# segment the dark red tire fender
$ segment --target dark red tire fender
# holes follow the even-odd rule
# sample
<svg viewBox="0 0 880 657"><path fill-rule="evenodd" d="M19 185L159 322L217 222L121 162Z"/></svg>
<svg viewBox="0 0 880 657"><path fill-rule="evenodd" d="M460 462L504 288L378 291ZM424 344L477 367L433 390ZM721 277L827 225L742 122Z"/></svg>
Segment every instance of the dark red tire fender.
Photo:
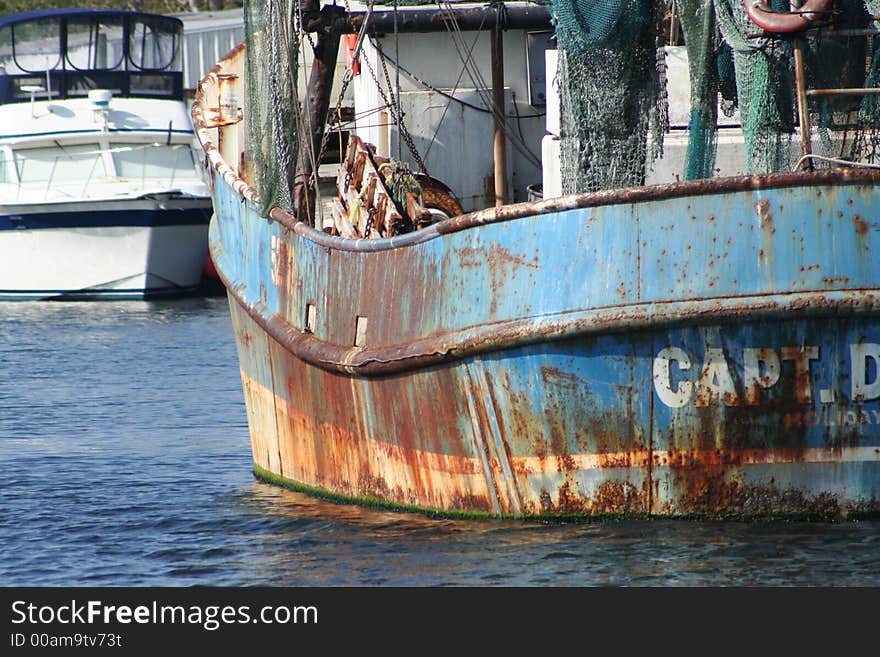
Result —
<svg viewBox="0 0 880 657"><path fill-rule="evenodd" d="M800 31L809 27L831 8L832 0L808 0L796 13L778 12L772 9L766 0L744 0L745 10L751 21L766 31L773 33L790 33Z"/></svg>

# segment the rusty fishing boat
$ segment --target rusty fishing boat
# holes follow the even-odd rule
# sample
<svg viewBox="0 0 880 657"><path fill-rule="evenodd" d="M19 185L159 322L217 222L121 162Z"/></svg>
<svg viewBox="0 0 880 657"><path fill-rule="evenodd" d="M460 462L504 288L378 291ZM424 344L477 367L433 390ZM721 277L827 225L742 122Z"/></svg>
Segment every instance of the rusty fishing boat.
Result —
<svg viewBox="0 0 880 657"><path fill-rule="evenodd" d="M212 257L229 295L256 474L262 479L334 498L444 514L526 517L860 517L880 512L880 172L878 165L880 46L871 2L810 0L800 9L777 11L761 0L596 2L589 17L569 0L418 6L332 5L304 2L245 3L246 40L206 74L191 112L213 182ZM321 188L321 162L341 133L341 103L354 84L354 113L332 191ZM687 58L686 122L675 127L670 79L675 35ZM473 168L486 155L493 168L487 174ZM465 65L473 82L459 83Z"/></svg>

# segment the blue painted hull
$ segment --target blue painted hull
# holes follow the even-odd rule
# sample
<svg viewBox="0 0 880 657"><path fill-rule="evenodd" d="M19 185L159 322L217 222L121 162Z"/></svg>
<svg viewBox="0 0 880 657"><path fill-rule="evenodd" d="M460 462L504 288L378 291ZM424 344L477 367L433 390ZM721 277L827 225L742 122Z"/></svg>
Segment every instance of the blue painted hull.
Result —
<svg viewBox="0 0 880 657"><path fill-rule="evenodd" d="M511 515L594 514L750 516L872 514L880 512L880 257L880 179L825 173L796 179L788 175L582 196L467 215L394 240L346 240L325 236L282 214L265 219L218 173L210 241L214 262L229 291L257 471L268 478L347 498L376 500L405 507Z"/></svg>

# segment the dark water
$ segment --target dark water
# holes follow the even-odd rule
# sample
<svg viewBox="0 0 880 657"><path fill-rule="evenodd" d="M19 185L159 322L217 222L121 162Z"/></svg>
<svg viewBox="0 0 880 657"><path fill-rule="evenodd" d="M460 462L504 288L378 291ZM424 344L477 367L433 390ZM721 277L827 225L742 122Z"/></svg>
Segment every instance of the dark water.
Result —
<svg viewBox="0 0 880 657"><path fill-rule="evenodd" d="M254 481L245 412L226 299L205 298L161 303L0 303L0 586L307 586L343 585L612 586L880 586L880 522L812 523L740 523L668 521L567 524L446 520L332 504Z"/></svg>

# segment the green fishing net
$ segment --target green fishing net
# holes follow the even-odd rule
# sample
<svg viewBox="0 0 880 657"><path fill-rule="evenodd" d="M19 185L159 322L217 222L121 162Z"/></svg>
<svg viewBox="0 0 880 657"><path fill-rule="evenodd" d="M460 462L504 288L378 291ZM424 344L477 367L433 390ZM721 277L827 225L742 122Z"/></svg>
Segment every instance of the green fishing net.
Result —
<svg viewBox="0 0 880 657"><path fill-rule="evenodd" d="M880 13L880 0L837 0L823 25L833 24L843 32L825 28L784 35L768 35L748 18L742 0L674 0L674 9L682 27L690 68L691 107L688 150L683 174L684 179L710 178L716 169L718 107L728 116L739 110L749 174L791 170L799 164L803 153L798 127L794 67L794 42L803 39L807 89L878 87L880 80L880 43L875 35L856 32L872 25L869 16ZM561 160L563 193L569 193L643 184L645 168L657 154L660 140L654 131L664 123L663 62L655 47L656 20L666 3L649 0L551 0L559 51L560 104L562 113ZM812 95L808 102L811 160L814 167L840 166L841 161L876 162L880 156L880 98L876 95ZM775 11L791 11L788 0L769 0ZM649 151L645 137L650 127L654 148Z"/></svg>
<svg viewBox="0 0 880 657"><path fill-rule="evenodd" d="M291 191L298 147L297 119L299 112L299 100L296 88L299 42L294 20L299 0L245 0L244 9L246 60L246 92L244 100L248 161L246 165L259 198L259 212L265 217L273 206L292 212L293 206Z"/></svg>
<svg viewBox="0 0 880 657"><path fill-rule="evenodd" d="M820 135L823 147L831 140L830 155L852 160L879 164L880 159L880 97L876 94L868 94L861 97L845 98L842 106L827 99L819 104L820 122ZM880 37L871 35L867 37L855 37L832 40L831 45L838 62L843 60L848 65L835 76L832 68L827 86L863 86L867 88L880 88ZM853 2L846 4L840 20L852 25L873 24L869 17L880 15L880 0L868 0L863 3ZM808 65L814 66L822 70L829 57L827 49L818 56L808 61Z"/></svg>
<svg viewBox="0 0 880 657"><path fill-rule="evenodd" d="M665 90L665 63L657 36L665 4L660 0L550 0L557 39L561 121L561 183L563 193L576 193L644 184L648 165L661 155L663 135L668 127ZM648 132L652 135L649 147Z"/></svg>
<svg viewBox="0 0 880 657"><path fill-rule="evenodd" d="M714 5L716 19L724 40L732 48L736 80L738 105L744 138L748 171L754 174L791 169L793 131L796 124L794 84L791 43L789 39L762 37L762 32L747 16L741 0L715 0ZM772 0L771 5L775 10L784 10L787 0Z"/></svg>
<svg viewBox="0 0 880 657"><path fill-rule="evenodd" d="M676 14L681 25L689 63L690 95L691 109L688 127L689 143L683 176L687 180L713 177L717 142L718 98L724 84L728 90L735 86L732 53L722 40L717 25L713 3L705 0L676 0ZM731 106L735 101L735 95L728 92Z"/></svg>
<svg viewBox="0 0 880 657"><path fill-rule="evenodd" d="M686 178L709 176L714 158L714 142L706 138L710 130L701 130L704 116L709 117L713 83L724 94L726 75L722 68L728 47L732 50L736 84L736 95L726 94L727 99L735 98L741 121L749 174L791 170L797 165L803 153L797 124L793 45L797 38L803 39L806 88L811 89L877 87L876 37L857 33L852 30L869 27L868 12L878 0L837 0L827 18L843 31L816 29L785 35L768 35L748 18L741 0L715 0L711 3L707 0L677 0L690 63L693 106ZM811 160L815 167L840 165L839 160L874 162L878 153L877 128L880 124L880 113L875 95L857 96L812 96L808 103L812 153L820 157ZM771 0L770 5L776 11L790 11L788 0Z"/></svg>

